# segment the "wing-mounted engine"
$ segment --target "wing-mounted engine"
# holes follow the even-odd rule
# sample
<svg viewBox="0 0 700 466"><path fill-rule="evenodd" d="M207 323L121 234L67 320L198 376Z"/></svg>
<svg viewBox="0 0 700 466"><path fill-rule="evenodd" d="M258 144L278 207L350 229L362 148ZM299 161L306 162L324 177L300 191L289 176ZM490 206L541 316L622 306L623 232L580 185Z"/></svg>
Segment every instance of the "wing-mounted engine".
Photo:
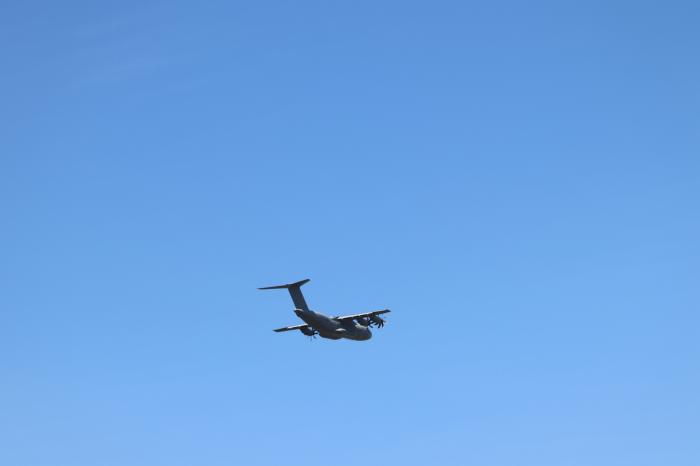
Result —
<svg viewBox="0 0 700 466"><path fill-rule="evenodd" d="M298 329L305 335L311 337L316 337L314 336L318 334L318 331L312 327L308 326L303 326Z"/></svg>
<svg viewBox="0 0 700 466"><path fill-rule="evenodd" d="M385 309L381 310L358 314L349 315L345 316L337 316L333 319L340 321L349 322L353 321L360 325L367 327L375 327L379 328L383 327L386 321L378 315L389 313L391 310Z"/></svg>
<svg viewBox="0 0 700 466"><path fill-rule="evenodd" d="M369 327L372 327L372 324L376 325L378 329L379 328L382 328L386 321L377 315L370 315L368 318L369 322L370 320Z"/></svg>
<svg viewBox="0 0 700 466"><path fill-rule="evenodd" d="M359 317L354 320L361 326L367 327L371 325L371 322L369 318L365 317Z"/></svg>

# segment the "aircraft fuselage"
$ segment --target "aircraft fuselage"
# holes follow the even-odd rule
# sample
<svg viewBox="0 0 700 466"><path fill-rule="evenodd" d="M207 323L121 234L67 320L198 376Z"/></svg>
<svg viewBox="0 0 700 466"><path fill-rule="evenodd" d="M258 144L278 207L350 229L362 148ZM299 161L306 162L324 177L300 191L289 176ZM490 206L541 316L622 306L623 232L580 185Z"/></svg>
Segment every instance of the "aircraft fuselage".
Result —
<svg viewBox="0 0 700 466"><path fill-rule="evenodd" d="M316 329L321 337L335 340L343 338L360 341L368 340L373 336L368 327L359 324L353 321L339 321L320 313L309 310L295 309L295 314L312 328Z"/></svg>

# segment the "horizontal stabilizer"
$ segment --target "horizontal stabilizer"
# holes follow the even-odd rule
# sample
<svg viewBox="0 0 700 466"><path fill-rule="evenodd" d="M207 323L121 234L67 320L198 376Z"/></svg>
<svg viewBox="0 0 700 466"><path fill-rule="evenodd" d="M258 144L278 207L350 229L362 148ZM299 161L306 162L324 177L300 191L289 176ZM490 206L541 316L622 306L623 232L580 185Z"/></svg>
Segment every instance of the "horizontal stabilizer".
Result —
<svg viewBox="0 0 700 466"><path fill-rule="evenodd" d="M288 290L296 308L308 311L309 309L301 291L300 287L310 281L310 279L305 279L300 281L289 284L273 286L259 288L260 290L281 289L286 289Z"/></svg>
<svg viewBox="0 0 700 466"><path fill-rule="evenodd" d="M265 287L257 288L260 290L281 289L283 289L295 287L299 287L309 282L311 280L309 279L305 279L300 281L289 284Z"/></svg>

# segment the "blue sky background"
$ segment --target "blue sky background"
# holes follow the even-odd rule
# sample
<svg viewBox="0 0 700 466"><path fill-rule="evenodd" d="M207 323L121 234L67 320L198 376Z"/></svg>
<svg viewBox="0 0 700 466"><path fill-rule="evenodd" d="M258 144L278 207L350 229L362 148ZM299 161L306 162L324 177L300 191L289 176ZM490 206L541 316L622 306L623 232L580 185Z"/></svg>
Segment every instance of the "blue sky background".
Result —
<svg viewBox="0 0 700 466"><path fill-rule="evenodd" d="M640 1L532 2L57 2L9 1L0 6L0 386L0 464L16 466L425 465L700 465L700 290L700 60L700 8L697 2ZM309 340L300 334L273 334L272 328L297 323L287 293L255 291L256 287L312 277L304 292L313 309L337 314L392 307L388 325L369 342Z"/></svg>

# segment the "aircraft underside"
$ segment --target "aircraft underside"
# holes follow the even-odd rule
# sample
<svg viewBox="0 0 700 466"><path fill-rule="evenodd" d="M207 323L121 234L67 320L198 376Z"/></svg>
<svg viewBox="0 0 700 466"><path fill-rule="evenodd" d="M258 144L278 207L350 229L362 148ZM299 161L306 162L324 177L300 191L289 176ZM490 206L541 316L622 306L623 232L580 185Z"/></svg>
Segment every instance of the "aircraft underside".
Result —
<svg viewBox="0 0 700 466"><path fill-rule="evenodd" d="M271 289L284 289L288 290L296 308L294 312L305 324L286 327L275 329L275 332L284 332L292 330L298 330L305 335L313 338L317 335L327 339L338 340L343 338L358 341L368 340L373 336L369 328L375 325L379 328L384 326L385 320L379 315L391 312L387 309L345 316L330 317L321 313L310 311L301 291L300 287L310 280L307 279L290 284L259 288L264 290Z"/></svg>

